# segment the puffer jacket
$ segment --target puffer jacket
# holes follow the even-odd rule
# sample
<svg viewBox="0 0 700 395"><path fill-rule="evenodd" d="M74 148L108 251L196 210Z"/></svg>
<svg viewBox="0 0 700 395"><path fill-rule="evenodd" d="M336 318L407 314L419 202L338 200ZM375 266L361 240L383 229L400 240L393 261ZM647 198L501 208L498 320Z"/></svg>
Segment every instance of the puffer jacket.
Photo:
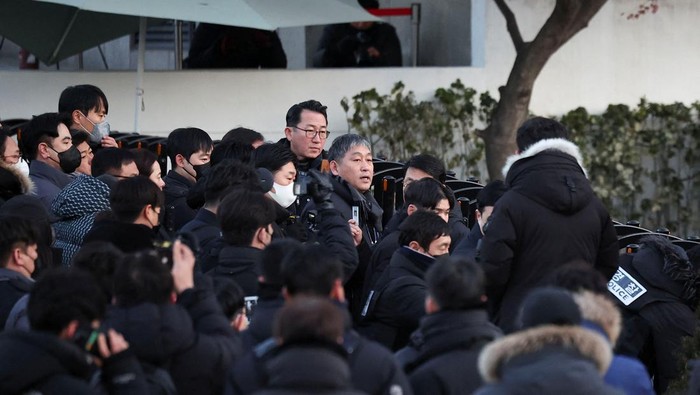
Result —
<svg viewBox="0 0 700 395"><path fill-rule="evenodd" d="M496 204L485 230L480 252L477 257L485 272L487 279L487 292L494 321L506 332L514 331L520 302L530 290L538 286L541 280L561 265L577 260L589 262L609 280L617 268L618 243L616 234L608 212L594 193L583 169L581 155L575 144L563 139L545 139L534 144L522 153L509 158L504 169L508 190Z"/></svg>

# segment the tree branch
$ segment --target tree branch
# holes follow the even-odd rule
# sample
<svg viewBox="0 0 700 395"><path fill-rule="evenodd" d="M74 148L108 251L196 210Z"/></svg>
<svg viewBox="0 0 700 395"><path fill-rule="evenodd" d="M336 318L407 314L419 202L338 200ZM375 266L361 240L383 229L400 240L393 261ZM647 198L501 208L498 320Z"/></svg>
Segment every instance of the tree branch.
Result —
<svg viewBox="0 0 700 395"><path fill-rule="evenodd" d="M518 53L524 48L525 44L523 40L522 36L519 30L518 24L514 14L504 0L494 0L499 9L503 15L506 21L507 29L510 35L516 50Z"/></svg>

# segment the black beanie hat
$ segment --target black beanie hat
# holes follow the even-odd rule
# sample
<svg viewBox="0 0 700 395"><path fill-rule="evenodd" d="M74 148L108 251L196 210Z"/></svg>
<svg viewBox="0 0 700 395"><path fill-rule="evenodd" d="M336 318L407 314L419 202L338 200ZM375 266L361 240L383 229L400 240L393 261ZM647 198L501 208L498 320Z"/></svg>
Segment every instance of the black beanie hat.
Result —
<svg viewBox="0 0 700 395"><path fill-rule="evenodd" d="M529 293L521 305L520 314L521 329L525 329L543 325L580 325L582 318L581 313L578 306L569 292L561 288L550 287L538 288Z"/></svg>

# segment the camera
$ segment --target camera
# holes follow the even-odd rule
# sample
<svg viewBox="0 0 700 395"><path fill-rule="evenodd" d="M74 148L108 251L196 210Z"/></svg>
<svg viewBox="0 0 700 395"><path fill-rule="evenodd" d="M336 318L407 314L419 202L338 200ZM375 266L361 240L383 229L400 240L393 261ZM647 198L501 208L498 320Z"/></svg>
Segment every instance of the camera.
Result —
<svg viewBox="0 0 700 395"><path fill-rule="evenodd" d="M172 248L176 240L178 240L190 248L195 256L199 255L200 246L197 237L193 234L189 232L181 232L176 238L172 240L158 241L154 242L154 248L162 263L166 265L171 269L173 265L173 259Z"/></svg>

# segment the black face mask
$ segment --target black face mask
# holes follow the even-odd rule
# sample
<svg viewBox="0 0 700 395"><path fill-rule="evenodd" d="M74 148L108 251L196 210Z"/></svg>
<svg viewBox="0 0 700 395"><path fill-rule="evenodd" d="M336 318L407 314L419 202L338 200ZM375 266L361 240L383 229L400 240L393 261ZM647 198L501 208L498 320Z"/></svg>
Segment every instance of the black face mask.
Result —
<svg viewBox="0 0 700 395"><path fill-rule="evenodd" d="M73 144L68 150L61 152L56 151L54 148L49 146L53 151L57 153L59 161L57 161L61 168L64 173L73 173L77 169L81 162L81 154L79 150Z"/></svg>
<svg viewBox="0 0 700 395"><path fill-rule="evenodd" d="M192 166L196 173L195 178L197 180L201 179L203 176L207 174L211 166L211 165L208 161L208 163L197 165L192 165Z"/></svg>

